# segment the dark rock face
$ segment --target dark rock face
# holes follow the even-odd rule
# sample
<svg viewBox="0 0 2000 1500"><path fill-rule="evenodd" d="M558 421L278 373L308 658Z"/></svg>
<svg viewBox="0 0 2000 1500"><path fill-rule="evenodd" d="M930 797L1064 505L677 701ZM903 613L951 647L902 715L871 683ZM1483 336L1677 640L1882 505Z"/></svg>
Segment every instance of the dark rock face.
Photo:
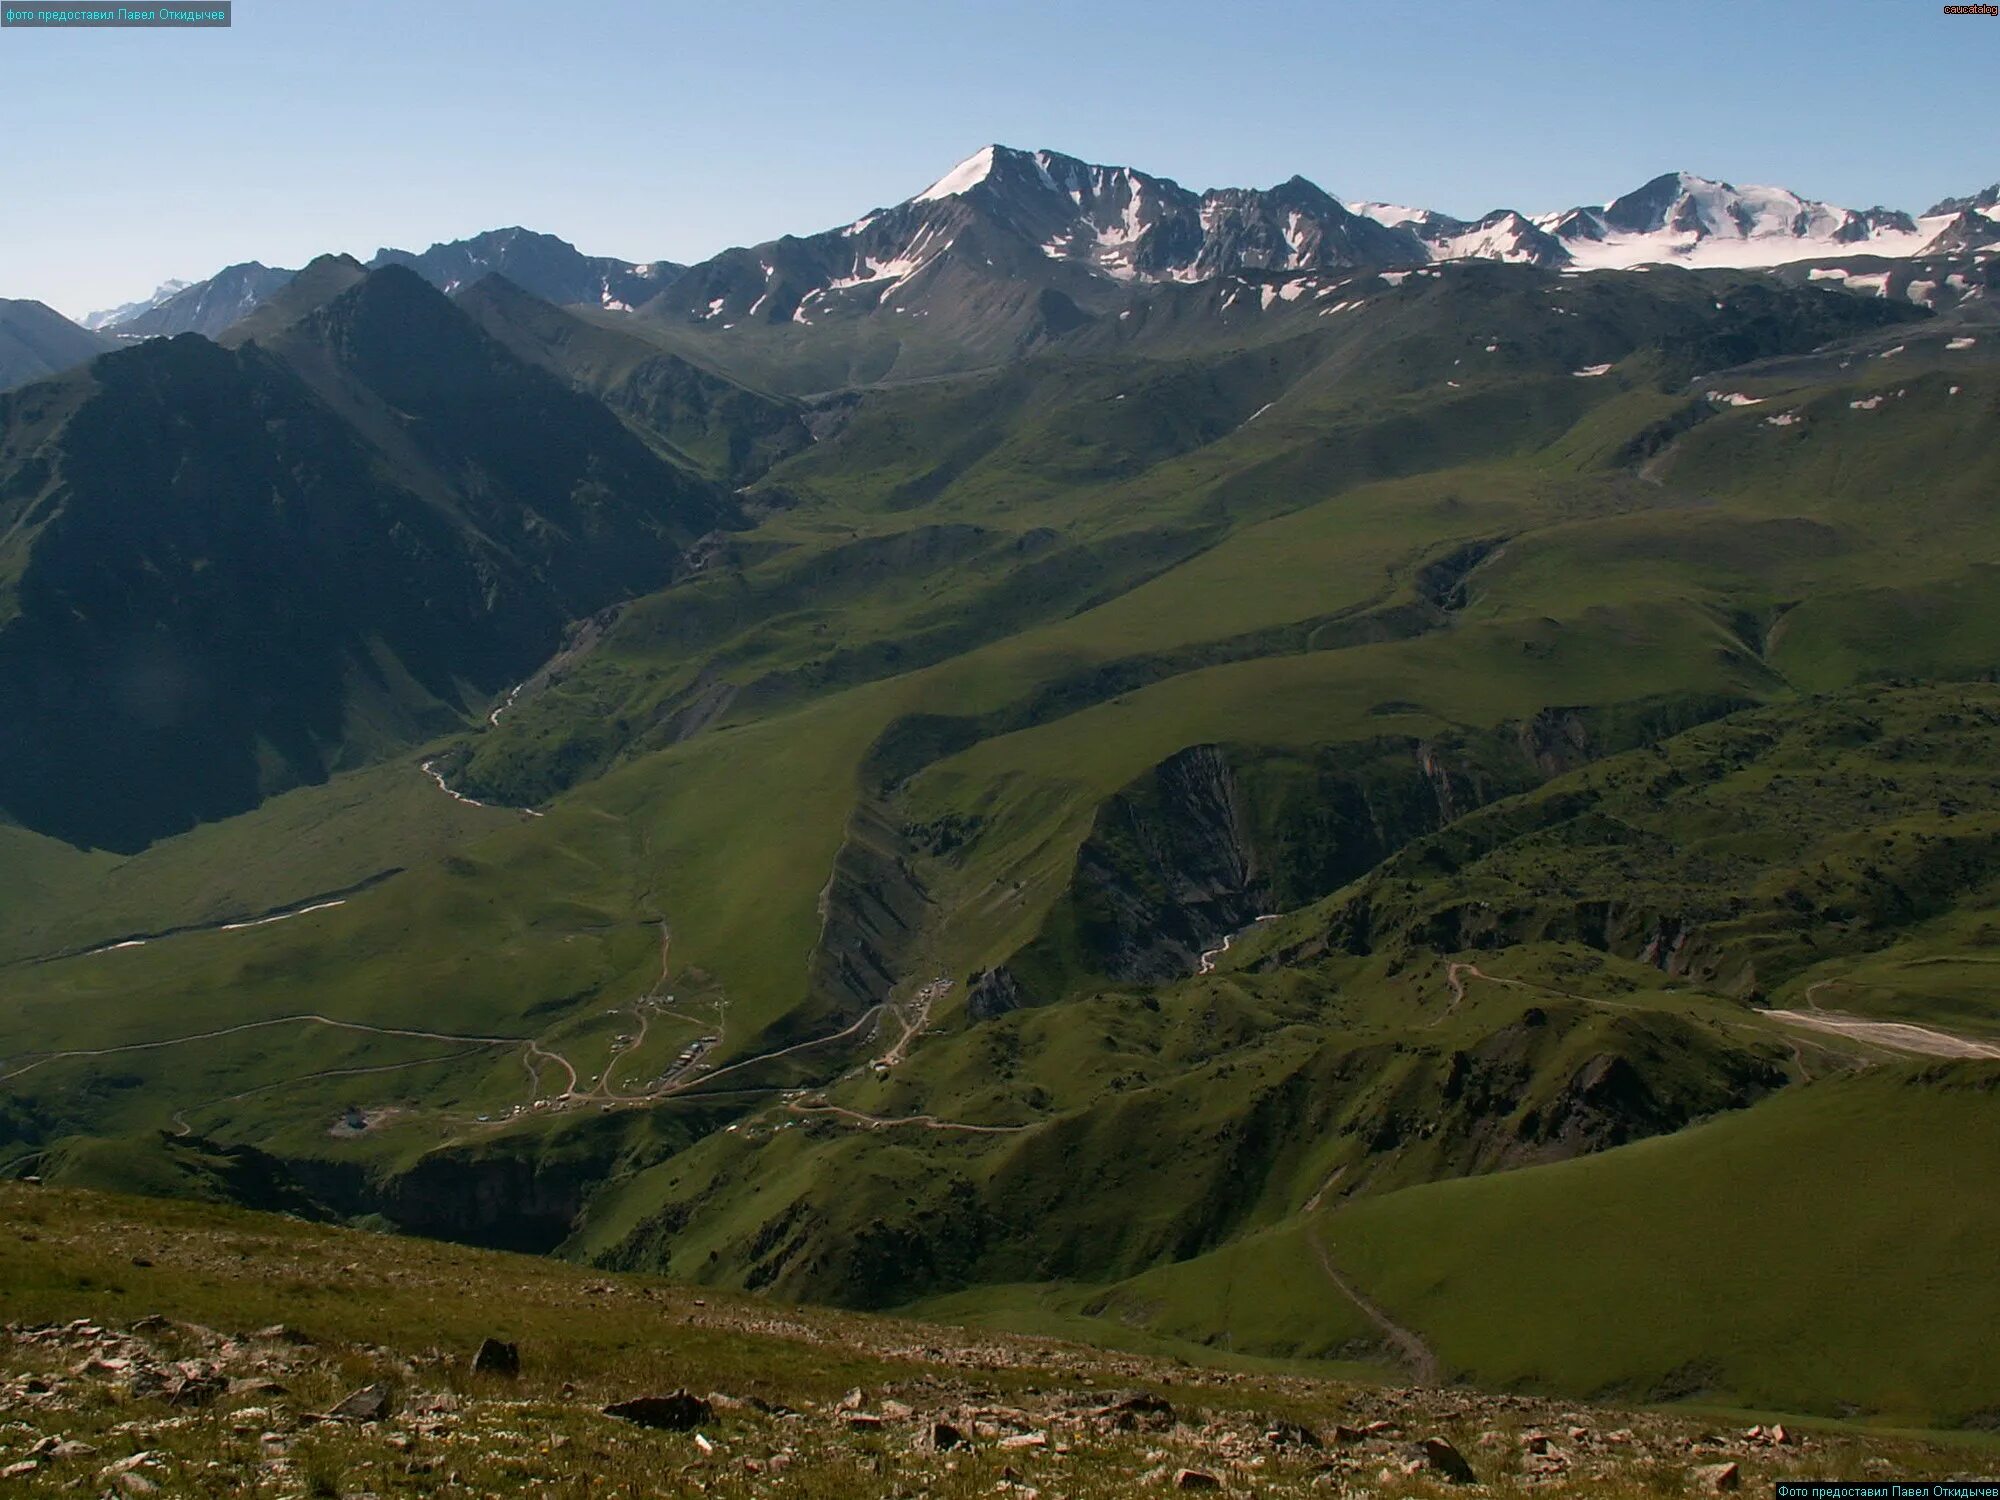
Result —
<svg viewBox="0 0 2000 1500"><path fill-rule="evenodd" d="M824 925L809 964L809 980L813 994L831 1014L850 1020L886 998L900 977L907 946L919 930L930 900L913 868L905 830L873 803L863 802L852 815L823 900Z"/></svg>
<svg viewBox="0 0 2000 1500"><path fill-rule="evenodd" d="M1155 981L1199 971L1203 958L1264 914L1305 904L1357 878L1406 843L1483 803L1533 782L1512 741L1476 747L1385 738L1329 748L1309 758L1199 746L1178 753L1105 803L1079 854L1070 890L1034 942L1008 962L1020 998L1058 999L1080 975Z"/></svg>
<svg viewBox="0 0 2000 1500"><path fill-rule="evenodd" d="M1177 754L1102 808L1095 828L1080 852L1070 897L1074 940L1106 975L1121 980L1157 980L1177 977L1196 969L1201 954L1223 936L1251 923L1269 901L1268 884L1253 846L1234 773L1219 746L1197 746Z"/></svg>
<svg viewBox="0 0 2000 1500"><path fill-rule="evenodd" d="M1022 1007L1030 1002L1017 977L1005 965L997 968L984 970L972 976L968 986L966 1008L968 1016L975 1021L992 1019Z"/></svg>

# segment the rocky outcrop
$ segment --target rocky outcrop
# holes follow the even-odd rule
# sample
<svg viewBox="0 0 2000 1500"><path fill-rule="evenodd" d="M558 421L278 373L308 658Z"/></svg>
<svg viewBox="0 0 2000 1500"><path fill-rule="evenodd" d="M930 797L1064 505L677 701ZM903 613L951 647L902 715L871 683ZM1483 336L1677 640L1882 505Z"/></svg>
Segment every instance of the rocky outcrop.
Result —
<svg viewBox="0 0 2000 1500"><path fill-rule="evenodd" d="M1004 965L974 973L968 985L966 1003L967 1016L974 1021L992 1019L1031 1003L1017 976Z"/></svg>
<svg viewBox="0 0 2000 1500"><path fill-rule="evenodd" d="M920 931L931 902L915 869L906 831L879 803L864 801L856 806L821 900L822 931L809 960L809 985L818 1015L852 1019L883 1001L901 978L909 948Z"/></svg>
<svg viewBox="0 0 2000 1500"><path fill-rule="evenodd" d="M1080 850L1069 889L1042 933L1010 966L1035 994L1060 994L1066 976L1081 970L1123 981L1165 980L1192 972L1204 951L1269 908L1269 885L1235 774L1223 749L1208 744L1179 752L1104 804Z"/></svg>

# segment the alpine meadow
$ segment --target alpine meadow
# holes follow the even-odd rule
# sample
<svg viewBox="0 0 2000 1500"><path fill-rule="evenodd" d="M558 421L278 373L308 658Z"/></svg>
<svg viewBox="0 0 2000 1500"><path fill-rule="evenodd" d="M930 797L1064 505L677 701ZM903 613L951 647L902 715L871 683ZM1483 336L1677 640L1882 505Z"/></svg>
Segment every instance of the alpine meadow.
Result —
<svg viewBox="0 0 2000 1500"><path fill-rule="evenodd" d="M1924 1482L2000 1471L2000 189L1868 210L1674 171L1585 207L1461 216L1333 195L1307 179L1197 191L1141 169L992 144L903 201L703 258L619 260L522 227L411 249L238 264L77 321L26 295L0 304L0 1488L24 1494L1113 1497L1180 1488L1254 1495L1695 1495L1792 1479Z"/></svg>

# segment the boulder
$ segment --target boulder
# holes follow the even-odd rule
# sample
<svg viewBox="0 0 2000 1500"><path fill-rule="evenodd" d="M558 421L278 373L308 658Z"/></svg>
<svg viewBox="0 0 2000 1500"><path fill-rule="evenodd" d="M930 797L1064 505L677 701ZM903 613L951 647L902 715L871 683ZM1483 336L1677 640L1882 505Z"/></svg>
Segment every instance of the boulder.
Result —
<svg viewBox="0 0 2000 1500"><path fill-rule="evenodd" d="M167 1386L166 1397L170 1405L185 1408L201 1408L209 1405L229 1391L232 1383L227 1376L214 1369L193 1369L183 1366L177 1378Z"/></svg>
<svg viewBox="0 0 2000 1500"><path fill-rule="evenodd" d="M1442 1437L1431 1436L1410 1445L1405 1451L1405 1458L1412 1472L1423 1472L1438 1476L1453 1484L1473 1484L1478 1482L1476 1475L1467 1461L1452 1443Z"/></svg>
<svg viewBox="0 0 2000 1500"><path fill-rule="evenodd" d="M473 1358L471 1367L474 1373L511 1377L518 1376L521 1367L518 1346L514 1343L488 1337L483 1339Z"/></svg>
<svg viewBox="0 0 2000 1500"><path fill-rule="evenodd" d="M1182 1468L1175 1474L1174 1483L1176 1488L1184 1490L1216 1490L1222 1487L1221 1481L1214 1473L1190 1468Z"/></svg>
<svg viewBox="0 0 2000 1500"><path fill-rule="evenodd" d="M1276 1419L1265 1432L1265 1441L1275 1446L1319 1449L1323 1447L1322 1440L1314 1430L1302 1424Z"/></svg>
<svg viewBox="0 0 2000 1500"><path fill-rule="evenodd" d="M931 1424L928 1435L928 1445L933 1451L943 1452L972 1449L972 1443L963 1431L949 1422L936 1421Z"/></svg>
<svg viewBox="0 0 2000 1500"><path fill-rule="evenodd" d="M607 1406L603 1410L606 1415L644 1427L673 1431L690 1431L699 1425L714 1421L714 1409L707 1400L682 1389L665 1396L641 1396Z"/></svg>
<svg viewBox="0 0 2000 1500"><path fill-rule="evenodd" d="M391 1389L385 1382L375 1382L351 1393L324 1415L326 1420L370 1423L383 1420L390 1413L392 1396Z"/></svg>
<svg viewBox="0 0 2000 1500"><path fill-rule="evenodd" d="M1733 1461L1695 1468L1691 1477L1697 1489L1711 1493L1721 1493L1739 1490L1741 1483L1741 1472L1738 1464Z"/></svg>
<svg viewBox="0 0 2000 1500"><path fill-rule="evenodd" d="M1103 1403L1089 1410L1085 1415L1108 1422L1121 1429L1130 1430L1142 1427L1157 1430L1172 1426L1175 1419L1174 1408L1163 1398L1146 1390L1132 1390L1113 1395Z"/></svg>

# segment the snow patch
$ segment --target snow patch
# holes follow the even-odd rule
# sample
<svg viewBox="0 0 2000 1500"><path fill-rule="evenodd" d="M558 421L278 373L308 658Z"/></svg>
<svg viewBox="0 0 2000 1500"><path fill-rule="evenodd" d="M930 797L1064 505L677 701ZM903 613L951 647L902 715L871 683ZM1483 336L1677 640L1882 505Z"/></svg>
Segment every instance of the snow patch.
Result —
<svg viewBox="0 0 2000 1500"><path fill-rule="evenodd" d="M1573 376L1580 378L1593 378L1600 377L1608 373L1614 367L1609 362L1595 365L1583 367L1572 372Z"/></svg>
<svg viewBox="0 0 2000 1500"><path fill-rule="evenodd" d="M995 162L995 148L989 145L963 161L913 200L919 202L937 201L964 193L987 179L993 170Z"/></svg>
<svg viewBox="0 0 2000 1500"><path fill-rule="evenodd" d="M1951 338L1945 346L1948 351L1956 351L1971 348L1976 344L1976 339L1970 335Z"/></svg>

